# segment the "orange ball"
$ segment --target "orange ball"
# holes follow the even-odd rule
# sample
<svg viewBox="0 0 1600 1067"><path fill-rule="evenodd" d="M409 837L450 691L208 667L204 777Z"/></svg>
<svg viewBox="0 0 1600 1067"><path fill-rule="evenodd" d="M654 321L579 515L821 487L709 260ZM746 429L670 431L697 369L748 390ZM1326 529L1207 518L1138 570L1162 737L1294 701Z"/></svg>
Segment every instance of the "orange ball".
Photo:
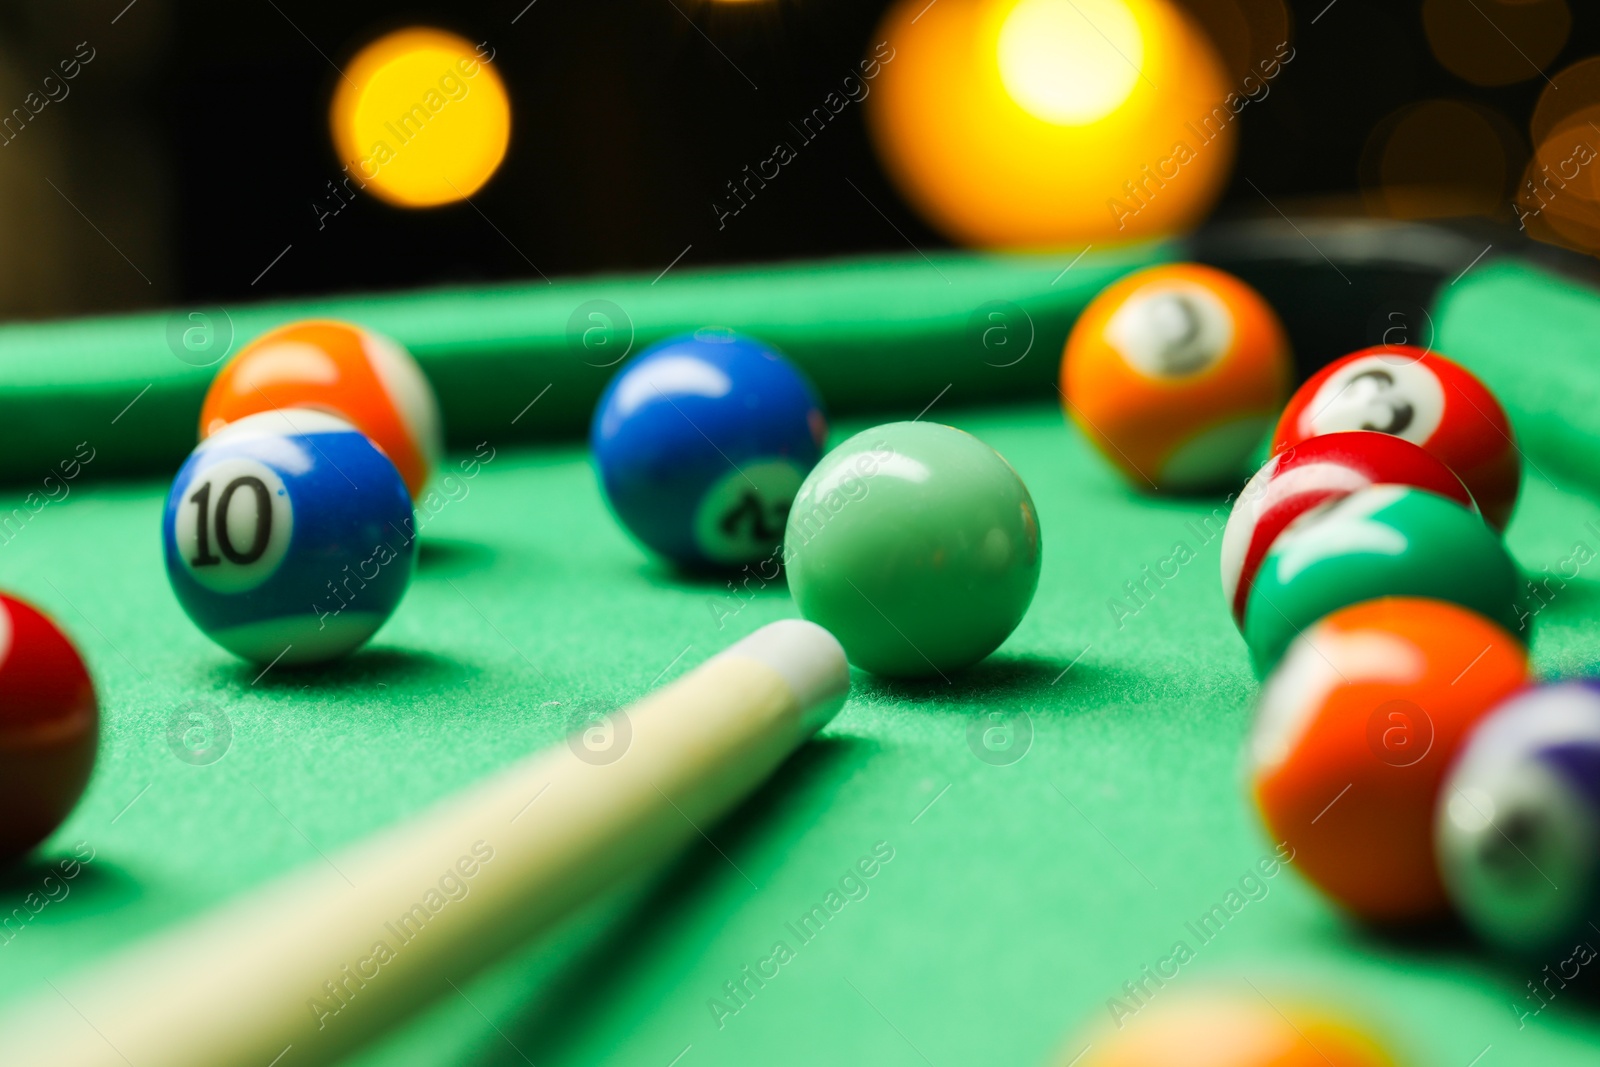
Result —
<svg viewBox="0 0 1600 1067"><path fill-rule="evenodd" d="M1447 903L1432 845L1433 812L1442 780L1462 740L1477 721L1528 680L1527 654L1520 641L1495 623L1463 607L1423 598L1389 597L1356 604L1330 614L1297 638L1262 690L1250 744L1253 793L1258 811L1274 841L1286 842L1294 854L1292 864L1327 896L1358 916L1378 923L1425 919L1441 912Z"/></svg>
<svg viewBox="0 0 1600 1067"><path fill-rule="evenodd" d="M1059 379L1067 413L1098 450L1136 486L1183 491L1207 488L1238 479L1252 451L1264 437L1287 394L1292 373L1289 343L1277 315L1255 289L1225 272L1193 263L1147 267L1109 286L1083 311L1066 344Z"/></svg>
<svg viewBox="0 0 1600 1067"><path fill-rule="evenodd" d="M1060 1067L1245 1067L1394 1067L1399 1062L1373 1038L1354 1024L1323 1009L1290 1002L1268 1002L1255 994L1230 996L1209 992L1152 1002L1116 1027L1088 1037L1088 1053L1069 1045L1058 1060Z"/></svg>
<svg viewBox="0 0 1600 1067"><path fill-rule="evenodd" d="M346 418L376 444L396 466L414 499L421 493L442 450L440 412L431 386L412 356L394 340L348 323L332 320L306 320L278 327L248 344L219 373L208 390L199 423L202 440L239 418L267 410L301 407L326 411Z"/></svg>

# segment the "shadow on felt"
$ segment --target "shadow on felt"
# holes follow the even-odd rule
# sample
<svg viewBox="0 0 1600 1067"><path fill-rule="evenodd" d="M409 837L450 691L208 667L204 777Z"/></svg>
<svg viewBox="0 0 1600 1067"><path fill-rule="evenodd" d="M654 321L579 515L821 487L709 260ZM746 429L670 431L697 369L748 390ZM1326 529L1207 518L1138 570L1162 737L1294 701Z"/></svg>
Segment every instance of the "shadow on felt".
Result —
<svg viewBox="0 0 1600 1067"><path fill-rule="evenodd" d="M218 666L214 672L219 682L230 686L239 685L269 692L299 691L309 686L316 688L403 685L415 687L451 686L465 684L477 671L460 661L423 651L382 646L365 648L349 656L330 663L276 666L264 671L259 665L232 662Z"/></svg>
<svg viewBox="0 0 1600 1067"><path fill-rule="evenodd" d="M853 691L860 696L927 706L932 710L951 710L948 705L997 702L1030 703L1047 708L1076 690L1109 680L1109 673L1085 656L1078 659L997 653L963 670L929 678L909 679L885 678L857 671L852 674Z"/></svg>
<svg viewBox="0 0 1600 1067"><path fill-rule="evenodd" d="M485 545L470 541L446 538L425 537L419 541L416 565L418 573L432 577L449 577L491 567L496 559L496 551Z"/></svg>
<svg viewBox="0 0 1600 1067"><path fill-rule="evenodd" d="M1533 618L1575 615L1586 618L1593 617L1597 605L1600 605L1600 580L1593 580L1586 576L1563 580L1519 565L1519 574L1525 584L1523 592L1526 608Z"/></svg>
<svg viewBox="0 0 1600 1067"><path fill-rule="evenodd" d="M660 952L722 881L743 885L747 876L762 886L782 863L775 858L773 868L756 868L747 859L740 870L730 867L764 835L778 832L782 824L826 803L823 792L858 769L880 747L874 742L854 738L819 737L801 748L774 775L720 824L702 827L711 840L697 838L663 868L644 879L639 892L622 891L623 901L593 935L587 938L536 988L528 988L521 1013L506 1027L506 1036L516 1049L498 1041L483 1049L481 1062L492 1067L525 1067L524 1052L538 1063L561 1058L561 1052L594 1023L597 1012L615 999L608 991L629 981L636 964ZM550 939L561 940L562 932L557 930Z"/></svg>
<svg viewBox="0 0 1600 1067"><path fill-rule="evenodd" d="M1406 956L1411 963L1424 962L1433 968L1458 974L1479 972L1502 988L1512 1013L1528 1012L1530 1019L1547 1011L1593 1024L1600 1020L1600 935L1586 928L1573 932L1567 944L1538 954L1515 955L1485 943L1455 914L1445 914L1429 920L1390 924L1371 924L1348 918L1344 924L1350 940L1362 953L1376 957ZM1590 958L1581 963L1580 945Z"/></svg>
<svg viewBox="0 0 1600 1067"><path fill-rule="evenodd" d="M15 926L14 911L33 915L26 925L54 925L82 919L84 907L97 914L131 902L142 896L142 886L123 869L92 853L87 862L64 843L44 847L8 866L0 867L0 917L11 917ZM69 878L62 872L73 863L79 865L75 876ZM29 895L35 895L36 913L28 904ZM0 946L8 941L0 933ZM49 902L38 907L40 900ZM13 930L19 937L22 930Z"/></svg>
<svg viewBox="0 0 1600 1067"><path fill-rule="evenodd" d="M698 567L678 566L653 558L638 565L636 573L651 586L714 596L718 595L745 599L764 596L788 598L786 571L779 562L764 558L743 568L710 566Z"/></svg>

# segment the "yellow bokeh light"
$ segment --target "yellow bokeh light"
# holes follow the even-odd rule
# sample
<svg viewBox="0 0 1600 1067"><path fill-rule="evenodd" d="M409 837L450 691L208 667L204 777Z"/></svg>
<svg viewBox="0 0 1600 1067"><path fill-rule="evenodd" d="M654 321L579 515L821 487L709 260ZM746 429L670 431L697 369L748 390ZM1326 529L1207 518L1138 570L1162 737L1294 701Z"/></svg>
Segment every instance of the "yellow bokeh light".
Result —
<svg viewBox="0 0 1600 1067"><path fill-rule="evenodd" d="M471 195L489 180L505 156L510 134L510 106L504 84L484 56L472 44L452 34L428 28L414 28L392 33L366 46L345 69L331 106L330 119L335 148L350 174L379 197L402 207L426 207L454 202Z"/></svg>
<svg viewBox="0 0 1600 1067"><path fill-rule="evenodd" d="M1171 0L898 0L877 33L883 42L862 69L874 88L865 103L869 129L886 172L908 202L931 224L959 243L985 248L1082 250L1083 244L1131 241L1183 231L1198 223L1220 196L1233 163L1239 114L1272 90L1270 84L1294 57L1287 43L1252 60L1252 74L1231 84L1228 69L1204 32Z"/></svg>
<svg viewBox="0 0 1600 1067"><path fill-rule="evenodd" d="M998 44L1000 75L1007 91L1020 106L1039 119L1063 125L1081 125L1097 121L1117 109L1134 90L1144 59L1144 44L1137 19L1122 0L1021 0L1002 22Z"/></svg>

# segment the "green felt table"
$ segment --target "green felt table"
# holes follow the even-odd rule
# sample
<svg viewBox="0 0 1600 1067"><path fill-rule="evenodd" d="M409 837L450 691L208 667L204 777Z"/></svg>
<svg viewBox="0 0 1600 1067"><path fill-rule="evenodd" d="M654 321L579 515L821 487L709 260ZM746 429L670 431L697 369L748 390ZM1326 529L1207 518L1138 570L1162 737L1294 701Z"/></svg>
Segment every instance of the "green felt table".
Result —
<svg viewBox="0 0 1600 1067"><path fill-rule="evenodd" d="M1518 1023L1535 966L1498 962L1460 936L1389 938L1353 927L1286 869L1204 944L1188 928L1269 852L1242 790L1240 752L1258 685L1222 600L1217 573L1223 498L1155 499L1125 487L1064 421L1049 383L1070 317L1108 277L1173 250L1155 247L1079 263L955 256L671 277L567 282L555 287L342 300L327 307L392 331L414 346L441 388L458 452L424 512L419 572L400 609L367 651L327 669L260 672L213 647L185 618L169 590L158 550L161 501L190 434L206 375L166 350L163 315L0 330L0 412L25 411L33 436L9 422L0 517L28 511L0 536L0 585L45 606L78 641L98 684L105 720L98 768L80 808L30 863L0 881L0 1003L45 989L48 982L392 823L683 672L757 626L795 614L783 585L752 583L737 601L719 581L686 579L649 560L610 519L576 428L606 372L573 355L565 325L582 301L605 298L628 309L642 339L703 320L764 329L792 347L840 409L834 440L890 415L943 420L976 433L1010 460L1034 493L1044 538L1043 576L1030 614L995 656L945 683L890 683L857 673L842 714L741 810L663 871L647 872L543 942L520 946L352 1062L368 1067L474 1064L1042 1064L1108 1015L1107 1002L1181 940L1195 953L1156 1000L1219 981L1275 994L1329 988L1379 1019L1422 1064L1600 1063L1600 1025L1576 995ZM1525 264L1488 260L1451 286L1435 307L1439 347L1480 371L1505 400L1528 456L1524 494L1507 541L1526 571L1556 570L1579 542L1599 550L1600 296ZM1600 571L1588 566L1537 616L1533 658L1544 673L1579 673L1600 660ZM972 338L972 314L994 299L1027 309L1036 347L1014 368ZM1130 616L1107 605L1182 541L1198 556ZM204 766L178 759L171 739L197 715L226 723L225 756ZM724 990L783 941L793 957L741 1004ZM45 471L85 440L96 456L40 507ZM974 730L1007 723L1021 759L984 758ZM806 941L793 925L836 890L844 904ZM305 309L283 304L230 313L252 330ZM878 873L845 896L840 881L860 858L878 855ZM499 317L454 346L435 317L448 311L454 326ZM70 881L46 876L73 852L90 859ZM470 478L457 464L488 442ZM111 421L147 382L153 392Z"/></svg>

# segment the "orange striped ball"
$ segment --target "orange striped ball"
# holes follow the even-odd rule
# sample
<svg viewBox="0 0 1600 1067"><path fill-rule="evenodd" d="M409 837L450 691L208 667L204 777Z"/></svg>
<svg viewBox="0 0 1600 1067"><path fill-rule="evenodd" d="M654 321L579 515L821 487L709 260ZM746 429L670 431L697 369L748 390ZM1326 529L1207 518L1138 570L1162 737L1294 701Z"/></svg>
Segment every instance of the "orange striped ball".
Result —
<svg viewBox="0 0 1600 1067"><path fill-rule="evenodd" d="M202 440L240 418L266 410L301 407L325 411L346 418L376 444L398 468L413 498L420 494L442 450L440 412L431 386L412 356L394 340L352 324L333 320L306 320L277 327L248 344L221 370L209 389L199 422Z"/></svg>

